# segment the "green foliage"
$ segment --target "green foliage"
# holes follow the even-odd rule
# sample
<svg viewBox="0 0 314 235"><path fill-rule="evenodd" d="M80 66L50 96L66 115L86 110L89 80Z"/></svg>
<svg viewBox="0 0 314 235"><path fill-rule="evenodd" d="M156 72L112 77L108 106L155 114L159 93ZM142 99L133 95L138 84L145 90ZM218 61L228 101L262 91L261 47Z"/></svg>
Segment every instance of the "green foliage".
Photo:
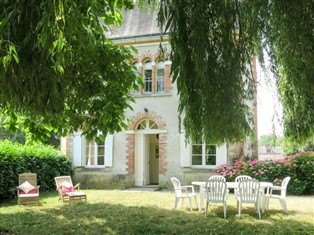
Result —
<svg viewBox="0 0 314 235"><path fill-rule="evenodd" d="M313 30L314 26L313 9L313 0L296 1L290 0L285 1L275 0L271 0L266 8L268 12L262 19L267 23L265 29L265 43L269 48L269 53L273 67L273 71L277 77L279 93L283 106L285 136L292 142L296 142L300 144L304 144L313 138L314 132L313 118L314 116L314 107L313 103L314 97L314 90L313 86L314 80L313 73L314 75L314 54L313 45L314 37Z"/></svg>
<svg viewBox="0 0 314 235"><path fill-rule="evenodd" d="M299 154L299 156L294 158L290 161L290 164L294 165L294 164L298 167L294 168L295 171L293 172L294 176L297 176L298 182L294 181L294 182L291 186L293 191L298 192L302 192L302 190L300 190L300 188L304 190L303 191L303 193L310 194L314 194L314 154L312 153L306 153L302 154Z"/></svg>
<svg viewBox="0 0 314 235"><path fill-rule="evenodd" d="M9 131L4 128L0 128L0 139L1 141L6 140L10 140L10 141L19 143L21 144L30 143L34 142L31 139L27 138L27 134L20 129L19 129L14 133L13 133ZM43 144L55 146L57 149L60 145L60 139L55 133L51 133L49 138L45 140L42 142Z"/></svg>
<svg viewBox="0 0 314 235"><path fill-rule="evenodd" d="M0 144L0 198L11 198L16 196L16 188L18 185L18 174L28 172L37 173L37 180L40 187L40 191L47 191L55 189L54 177L61 175L72 175L72 170L71 165L67 158L59 151L52 146L34 145L29 146L11 142L7 140L8 141L1 141Z"/></svg>
<svg viewBox="0 0 314 235"><path fill-rule="evenodd" d="M179 109L180 115L185 114L183 122L187 135L198 138L204 133L206 141L212 143L232 142L245 136L253 127L250 112L244 101L252 97L252 92L255 88L254 81L250 80L251 74L249 66L252 56L257 55L260 61L264 63L265 51L270 59L271 69L277 80L281 100L283 104L285 136L291 141L306 142L314 135L314 107L313 103L314 97L314 65L313 47L314 33L313 0L298 1L292 0L263 0L259 1L221 0L186 1L176 0L151 0L154 4L159 3L159 22L164 31L169 31L172 50L172 74L177 81L180 97Z"/></svg>
<svg viewBox="0 0 314 235"><path fill-rule="evenodd" d="M0 140L4 140L7 139L13 142L17 142L23 144L24 144L26 140L26 136L24 132L20 130L19 130L16 132L14 134L4 128L0 128Z"/></svg>
<svg viewBox="0 0 314 235"><path fill-rule="evenodd" d="M119 131L126 127L124 111L130 107L130 102L134 100L129 96L128 91L137 78L133 72L133 68L128 63L132 57L131 53L128 49L114 45L105 35L111 25L121 25L121 8L130 9L134 4L132 0L112 0L90 1L73 0L55 1L12 1L0 0L0 7L0 101L0 111L6 118L4 125L10 130L16 131L20 124L37 139L47 139L52 131L61 136L77 130L82 129L87 138L95 137L101 140L109 132Z"/></svg>
<svg viewBox="0 0 314 235"><path fill-rule="evenodd" d="M276 185L280 185L282 180L286 177L290 175L291 180L288 186L288 192L298 195L307 194L314 194L313 188L314 184L314 152L301 152L287 157L283 158L285 159L260 162L257 160L251 160L245 161L242 159L237 160L231 165L223 165L218 167L215 171L220 174L226 177L227 181L234 181L238 175L248 175L260 181L267 181L272 182Z"/></svg>
<svg viewBox="0 0 314 235"><path fill-rule="evenodd" d="M294 154L298 152L307 151L314 151L314 146L312 141L307 143L301 144L299 144L295 142L293 142L288 139L284 139L282 146L283 150L285 154L286 155L290 155Z"/></svg>
<svg viewBox="0 0 314 235"><path fill-rule="evenodd" d="M270 135L262 135L259 140L258 145L261 146L271 146L275 147L277 146L281 146L283 142L283 137L280 137L273 134L268 134Z"/></svg>
<svg viewBox="0 0 314 235"><path fill-rule="evenodd" d="M184 116L183 123L188 139L204 140L205 142L219 144L241 140L253 132L253 120L251 110L245 101L253 99L254 84L250 65L255 46L254 39L256 34L246 34L247 31L251 32L257 25L254 13L246 10L249 6L246 2L230 1L190 1L160 1L159 21L164 30L170 33L172 68L172 74L177 83L179 95L179 117ZM239 29L235 24L239 24Z"/></svg>

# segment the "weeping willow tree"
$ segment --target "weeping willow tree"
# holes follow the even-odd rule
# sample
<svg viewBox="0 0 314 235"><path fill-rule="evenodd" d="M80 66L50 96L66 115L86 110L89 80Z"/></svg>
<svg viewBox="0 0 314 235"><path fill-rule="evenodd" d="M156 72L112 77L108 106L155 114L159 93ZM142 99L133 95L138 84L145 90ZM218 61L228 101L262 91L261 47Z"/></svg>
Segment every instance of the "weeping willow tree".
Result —
<svg viewBox="0 0 314 235"><path fill-rule="evenodd" d="M179 112L188 137L194 139L204 138L206 142L213 143L233 142L242 139L251 133L254 125L249 101L253 98L253 93L256 81L252 80L252 58L256 55L264 66L265 52L270 59L271 69L278 85L279 93L284 109L284 125L285 135L295 141L301 142L314 136L314 114L313 41L313 0L298 1L292 0L261 0L257 1L233 0L204 0L200 1L190 0L153 0L148 1L158 7L159 15L159 22L162 29L169 33L172 50L172 72L174 79L177 83L180 97Z"/></svg>
<svg viewBox="0 0 314 235"><path fill-rule="evenodd" d="M133 0L106 0L92 1L70 0L55 1L45 0L16 1L0 0L0 109L3 125L16 132L20 125L36 139L45 139L53 131L61 135L81 129L88 139L95 137L101 140L108 132L119 131L126 126L124 112L130 105L132 99L128 94L128 90L137 79L128 62L133 56L128 49L114 45L105 35L110 25L119 25L122 21L121 14L122 8L129 9L133 8L134 4Z"/></svg>

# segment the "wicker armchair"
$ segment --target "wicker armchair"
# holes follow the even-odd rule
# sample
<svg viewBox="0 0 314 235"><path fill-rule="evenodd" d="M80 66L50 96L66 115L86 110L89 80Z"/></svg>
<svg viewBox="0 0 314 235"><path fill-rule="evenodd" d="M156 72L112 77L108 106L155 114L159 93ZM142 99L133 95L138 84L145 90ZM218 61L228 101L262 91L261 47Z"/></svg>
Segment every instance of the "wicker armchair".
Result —
<svg viewBox="0 0 314 235"><path fill-rule="evenodd" d="M39 204L39 190L40 186L38 185L37 184L37 174L35 173L22 173L24 174L19 174L19 185L17 188L18 205L25 204Z"/></svg>

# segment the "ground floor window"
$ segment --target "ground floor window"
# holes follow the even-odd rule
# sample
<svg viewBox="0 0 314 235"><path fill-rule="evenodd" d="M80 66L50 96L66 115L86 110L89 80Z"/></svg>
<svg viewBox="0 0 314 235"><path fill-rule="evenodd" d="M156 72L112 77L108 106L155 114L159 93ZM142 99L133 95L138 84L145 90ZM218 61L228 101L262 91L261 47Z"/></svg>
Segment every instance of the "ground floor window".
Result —
<svg viewBox="0 0 314 235"><path fill-rule="evenodd" d="M96 166L94 167L101 166L105 166L105 143L103 142L99 144L98 144L93 140L91 141L85 141L85 148L84 146L85 151L84 158L85 162L85 166Z"/></svg>
<svg viewBox="0 0 314 235"><path fill-rule="evenodd" d="M84 138L86 137L75 134L73 142L73 162L74 166L93 167L97 168L98 167L102 168L103 167L112 167L113 151L113 135L107 135L106 140L100 143L97 143L93 140L89 141Z"/></svg>
<svg viewBox="0 0 314 235"><path fill-rule="evenodd" d="M192 144L192 166L215 166L216 164L216 145L201 143L194 143L196 144Z"/></svg>

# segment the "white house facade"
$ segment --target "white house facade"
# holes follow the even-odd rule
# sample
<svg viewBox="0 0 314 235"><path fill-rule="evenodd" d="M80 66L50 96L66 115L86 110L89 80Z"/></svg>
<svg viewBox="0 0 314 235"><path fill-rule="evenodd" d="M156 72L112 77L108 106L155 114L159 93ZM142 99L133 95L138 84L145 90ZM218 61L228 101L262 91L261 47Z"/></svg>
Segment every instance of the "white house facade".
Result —
<svg viewBox="0 0 314 235"><path fill-rule="evenodd" d="M126 110L126 116L129 120L128 129L112 135L108 135L105 142L97 145L94 141L89 142L78 132L61 140L62 151L71 159L75 172L74 178L81 183L84 188L132 187L136 186L157 185L163 188L170 187L170 177L175 176L186 183L196 180L206 180L214 168L229 161L230 157L242 154L243 149L249 149L252 147L244 148L242 143L227 147L227 145L219 146L208 144L186 142L184 130L179 130L177 85L173 82L170 74L171 64L167 53L171 50L166 34L162 43L166 50L160 55L160 33L153 13L147 14L136 9L125 13L122 27L113 29L110 36L115 43L127 46L131 45L137 49L132 62L139 70L135 72L142 74L144 86L140 86L138 91L129 91L135 97L135 102L132 106L134 110Z"/></svg>

